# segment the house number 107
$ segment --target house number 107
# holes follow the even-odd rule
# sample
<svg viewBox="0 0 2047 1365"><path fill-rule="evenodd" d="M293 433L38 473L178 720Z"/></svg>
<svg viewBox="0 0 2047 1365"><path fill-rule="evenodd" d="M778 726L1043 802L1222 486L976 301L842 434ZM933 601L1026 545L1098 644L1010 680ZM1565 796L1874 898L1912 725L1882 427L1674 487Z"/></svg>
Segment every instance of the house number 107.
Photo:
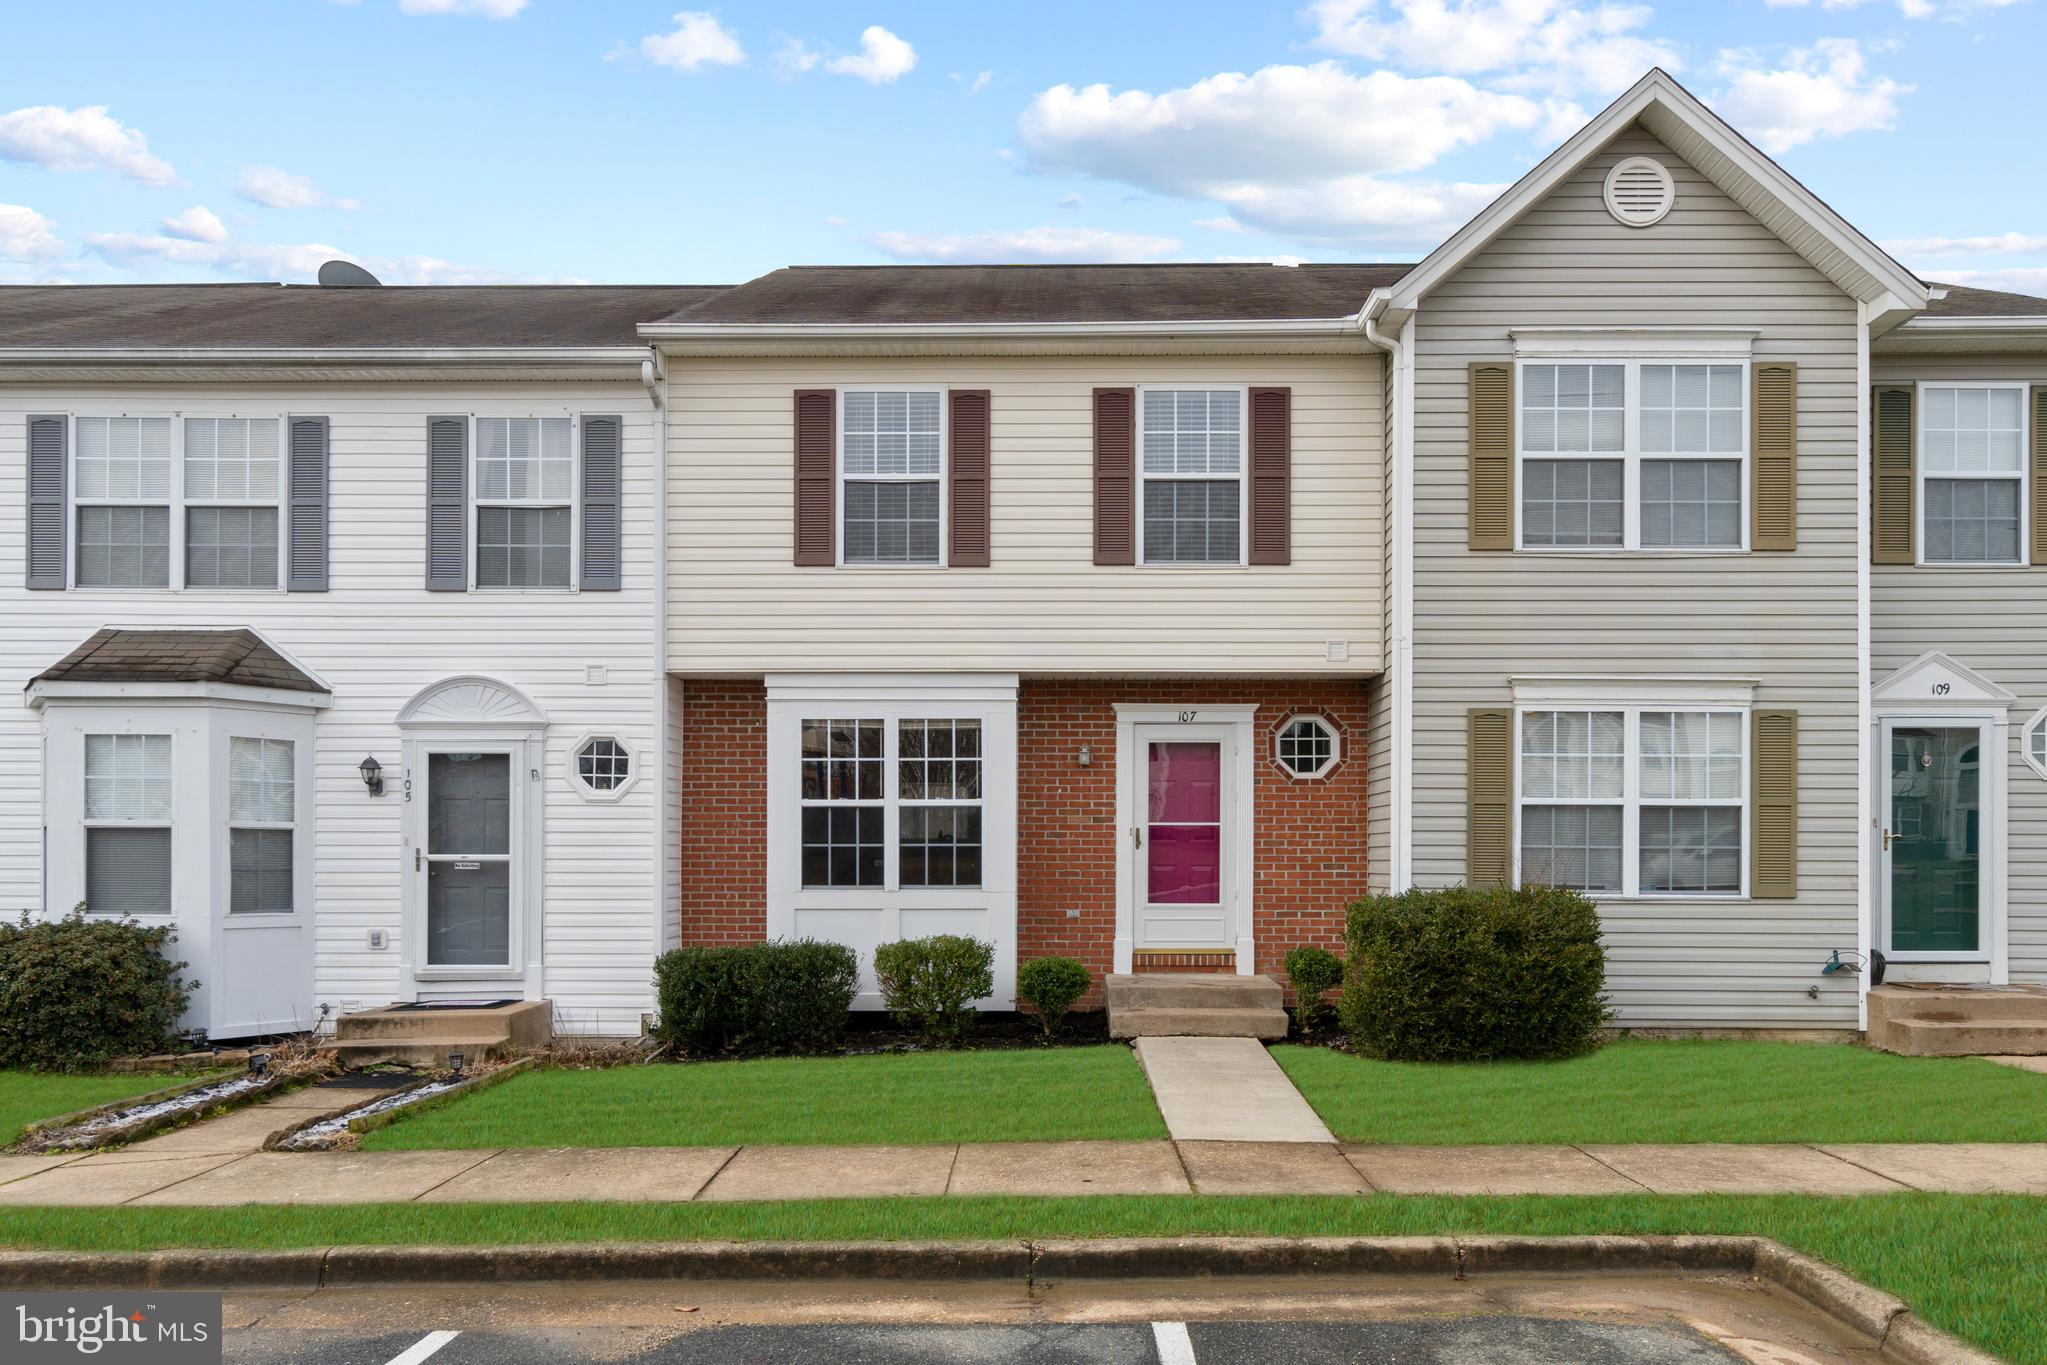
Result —
<svg viewBox="0 0 2047 1365"><path fill-rule="evenodd" d="M1189 710L1187 711L1181 711L1177 713L1177 719L1179 723L1190 723L1196 720L1198 712Z"/></svg>

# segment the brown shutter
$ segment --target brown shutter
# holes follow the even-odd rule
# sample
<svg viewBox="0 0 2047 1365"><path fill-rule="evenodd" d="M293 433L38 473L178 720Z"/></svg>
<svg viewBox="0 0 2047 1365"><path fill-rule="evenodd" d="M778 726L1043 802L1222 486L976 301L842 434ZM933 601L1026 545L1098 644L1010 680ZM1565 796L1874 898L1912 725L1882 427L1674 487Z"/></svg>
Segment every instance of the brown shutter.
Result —
<svg viewBox="0 0 2047 1365"><path fill-rule="evenodd" d="M1250 511L1248 563L1252 565L1290 565L1290 388L1253 388L1250 392L1250 456L1249 461Z"/></svg>
<svg viewBox="0 0 2047 1365"><path fill-rule="evenodd" d="M836 561L836 455L835 444L836 390L796 390L794 397L794 565L831 567Z"/></svg>
<svg viewBox="0 0 2047 1365"><path fill-rule="evenodd" d="M1750 548L1756 551L1791 551L1797 549L1797 365L1790 362L1757 362L1752 369L1751 535Z"/></svg>
<svg viewBox="0 0 2047 1365"><path fill-rule="evenodd" d="M1510 363L1482 362L1468 366L1469 478L1468 548L1475 550L1512 550L1514 546L1512 416L1513 374Z"/></svg>
<svg viewBox="0 0 2047 1365"><path fill-rule="evenodd" d="M2034 565L2047 565L2047 386L2035 386L2030 390L2031 404L2031 541L2030 562Z"/></svg>
<svg viewBox="0 0 2047 1365"><path fill-rule="evenodd" d="M1914 390L1909 387L1877 388L1873 401L1872 446L1872 563L1911 565L1915 558L1915 517Z"/></svg>
<svg viewBox="0 0 2047 1365"><path fill-rule="evenodd" d="M1759 899L1791 899L1797 896L1798 732L1795 710L1757 710L1752 713L1751 796L1751 897Z"/></svg>
<svg viewBox="0 0 2047 1365"><path fill-rule="evenodd" d="M1136 391L1131 388L1096 388L1093 395L1094 564L1108 566L1135 565L1135 423Z"/></svg>
<svg viewBox="0 0 2047 1365"><path fill-rule="evenodd" d="M1505 708L1475 708L1468 711L1467 884L1475 887L1505 884L1510 880L1510 830L1512 711Z"/></svg>
<svg viewBox="0 0 2047 1365"><path fill-rule="evenodd" d="M949 395L949 545L948 564L952 567L987 567L990 562L990 512L989 508L991 397L989 390L950 390Z"/></svg>

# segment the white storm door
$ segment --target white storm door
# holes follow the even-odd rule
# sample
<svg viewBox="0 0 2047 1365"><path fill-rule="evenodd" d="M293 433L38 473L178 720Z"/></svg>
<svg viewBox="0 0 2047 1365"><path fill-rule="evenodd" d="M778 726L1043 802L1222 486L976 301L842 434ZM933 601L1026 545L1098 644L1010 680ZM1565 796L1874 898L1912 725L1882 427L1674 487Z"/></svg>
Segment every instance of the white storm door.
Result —
<svg viewBox="0 0 2047 1365"><path fill-rule="evenodd" d="M1130 897L1134 913L1134 947L1138 950L1235 948L1237 935L1233 898L1236 803L1234 789L1234 726L1195 724L1135 725L1135 809L1128 813L1126 836L1132 844Z"/></svg>

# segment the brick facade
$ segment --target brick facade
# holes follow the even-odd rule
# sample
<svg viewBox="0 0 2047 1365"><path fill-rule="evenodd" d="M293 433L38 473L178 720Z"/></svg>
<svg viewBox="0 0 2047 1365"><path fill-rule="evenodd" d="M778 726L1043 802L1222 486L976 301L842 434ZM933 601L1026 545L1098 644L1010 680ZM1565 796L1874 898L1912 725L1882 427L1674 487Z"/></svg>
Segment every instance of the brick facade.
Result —
<svg viewBox="0 0 2047 1365"><path fill-rule="evenodd" d="M1277 974L1286 951L1306 943L1340 950L1344 905L1366 886L1366 684L1360 679L1215 680L1025 678L1020 685L1018 712L1018 959L1057 954L1078 958L1100 977L1111 971L1116 909L1116 702L1195 706L1254 703L1254 925L1259 971ZM758 941L765 936L765 697L759 682L691 681L685 685L681 819L683 942L691 945ZM1343 733L1343 760L1324 778L1303 781L1284 772L1272 758L1272 733L1291 717L1308 711L1325 716ZM1092 753L1087 767L1076 760L1083 745Z"/></svg>

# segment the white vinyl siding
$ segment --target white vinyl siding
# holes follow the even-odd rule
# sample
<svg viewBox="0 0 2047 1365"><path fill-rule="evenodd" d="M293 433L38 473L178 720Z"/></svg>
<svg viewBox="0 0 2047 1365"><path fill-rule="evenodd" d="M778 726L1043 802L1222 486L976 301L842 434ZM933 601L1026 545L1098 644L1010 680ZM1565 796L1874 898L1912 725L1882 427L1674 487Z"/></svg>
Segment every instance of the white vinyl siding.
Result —
<svg viewBox="0 0 2047 1365"><path fill-rule="evenodd" d="M834 667L1156 674L1370 675L1381 667L1384 577L1381 367L1364 355L1264 357L968 357L694 358L671 369L669 410L669 663L676 672L711 677ZM1292 389L1292 564L1250 574L1097 566L1093 562L1093 388L1269 385ZM990 567L963 573L924 566L824 576L793 567L793 391L838 386L908 387L937 383L991 392ZM1329 659L1331 641L1346 644L1347 658Z"/></svg>
<svg viewBox="0 0 2047 1365"><path fill-rule="evenodd" d="M1855 1028L1858 983L1816 973L1831 948L1855 949L1858 930L1857 721L1858 427L1867 398L1856 371L1856 303L1670 148L1635 127L1620 136L1423 300L1408 337L1416 351L1416 601L1413 724L1415 882L1427 887L1465 880L1468 709L1512 705L1517 676L1673 679L1707 674L1755 681L1751 705L1799 713L1798 895L1767 901L1658 894L1602 902L1608 988L1620 1026ZM1730 328L1752 334L1751 356L1798 363L1798 550L1768 555L1676 550L1629 555L1573 553L1475 554L1468 549L1469 364L1510 360L1523 329L1643 329ZM1619 158L1656 155L1677 178L1676 207L1652 229L1617 224L1603 206L1603 178Z"/></svg>
<svg viewBox="0 0 2047 1365"><path fill-rule="evenodd" d="M2020 564L2026 561L2025 515L2028 476L2026 454L2026 391L2024 385L2008 384L1923 384L1918 392L1918 460L1921 562L1932 564Z"/></svg>
<svg viewBox="0 0 2047 1365"><path fill-rule="evenodd" d="M317 858L300 848L314 939L316 1004L381 1003L397 998L403 877L401 743L394 716L422 687L457 674L496 677L522 689L549 717L544 764L529 785L545 809L544 934L533 958L563 1034L637 1035L652 1004L649 957L667 926L655 919L658 872L670 846L655 823L660 783L640 781L615 802L592 802L572 776L573 747L588 734L614 734L653 758L663 687L656 648L658 493L650 404L636 378L610 382L271 382L246 386L151 385L143 411L319 413L330 417L332 588L316 600L281 593L188 591L149 601L149 625L251 625L329 682L335 695L299 755L308 772L296 817L316 834ZM453 412L528 414L548 411L622 414L622 592L431 593L424 591L427 417ZM23 588L26 417L29 413L106 411L146 397L97 387L18 386L0 401L0 749L0 880L34 904L44 883L39 718L22 703L27 681L107 623L136 624L133 600L111 592L32 593ZM370 798L356 769L367 754L383 763L388 794ZM606 666L604 685L586 682L589 664ZM370 930L386 932L390 947L371 948Z"/></svg>

